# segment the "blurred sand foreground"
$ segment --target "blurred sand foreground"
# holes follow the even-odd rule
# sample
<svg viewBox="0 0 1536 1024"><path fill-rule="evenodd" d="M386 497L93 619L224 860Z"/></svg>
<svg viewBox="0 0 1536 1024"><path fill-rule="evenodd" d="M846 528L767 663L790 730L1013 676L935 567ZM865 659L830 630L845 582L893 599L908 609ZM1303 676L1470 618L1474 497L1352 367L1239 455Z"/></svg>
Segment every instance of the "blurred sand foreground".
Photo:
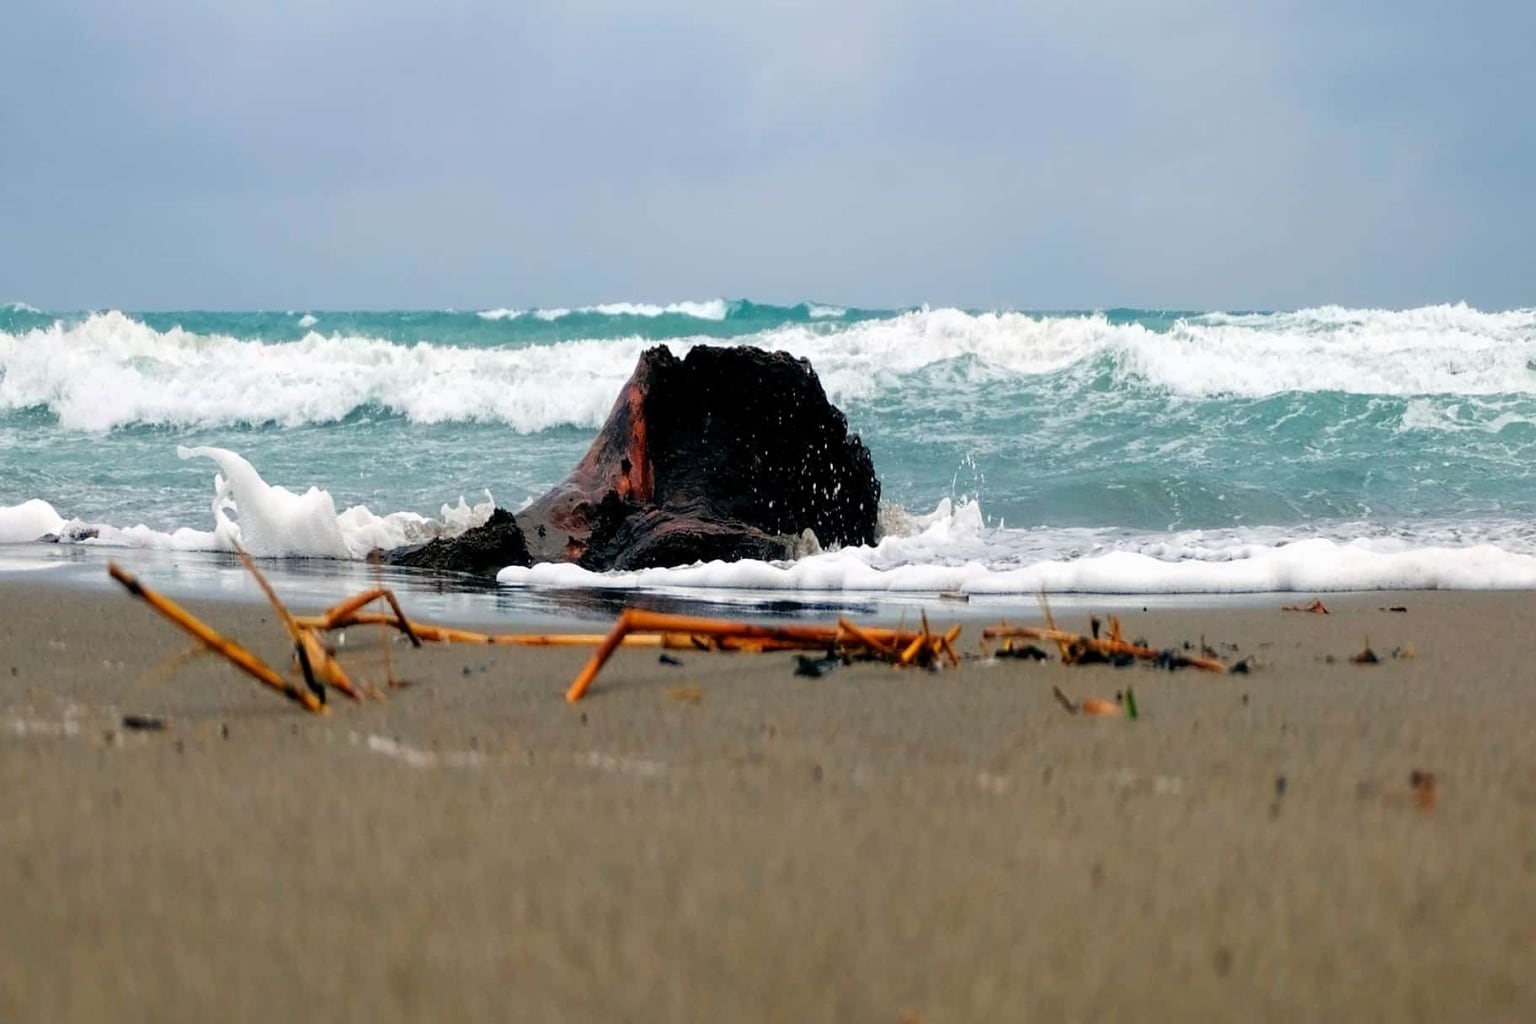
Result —
<svg viewBox="0 0 1536 1024"><path fill-rule="evenodd" d="M415 684L381 704L343 704L312 718L209 657L154 682L144 676L184 638L128 596L30 585L0 586L0 1021L832 1020L1536 1020L1536 595L1416 592L1327 598L1331 616L1280 612L1289 595L1241 608L1126 613L1126 630L1160 647L1204 638L1260 660L1249 677L1006 661L932 674L859 664L817 680L792 676L792 655L689 654L669 667L652 651L621 651L579 706L561 699L587 652L394 646L396 667ZM285 642L264 606L193 603L194 609L281 666ZM1109 698L1131 684L1141 720L1072 718L1050 693ZM1414 771L1434 774L1433 807L1409 786ZM126 730L128 714L162 717L161 731ZM1383 664L1351 665L1367 633ZM371 652L377 636L354 630L348 643ZM1015 622L1037 619L1033 602L1022 602ZM972 622L961 645L973 651L981 622Z"/></svg>

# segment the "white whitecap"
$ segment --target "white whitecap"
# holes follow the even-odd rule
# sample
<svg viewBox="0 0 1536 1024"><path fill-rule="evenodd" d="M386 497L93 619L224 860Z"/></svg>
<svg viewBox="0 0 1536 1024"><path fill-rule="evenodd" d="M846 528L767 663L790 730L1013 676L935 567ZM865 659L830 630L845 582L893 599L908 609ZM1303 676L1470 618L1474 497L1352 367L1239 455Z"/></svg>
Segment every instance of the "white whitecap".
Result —
<svg viewBox="0 0 1536 1024"><path fill-rule="evenodd" d="M338 512L330 493L313 485L300 495L280 485L268 484L248 461L235 452L223 448L178 446L177 455L184 459L203 457L214 460L223 472L214 476L214 494L210 506L215 526L210 536L194 531L164 540L152 530L116 531L98 539L107 543L120 540L140 546L201 547L228 550L238 547L257 557L296 557L363 558L376 549L390 549L456 533L487 521L495 505L487 491L485 503L470 508L461 497L457 507L442 506L442 521L436 523L416 513L396 512L381 517L360 504Z"/></svg>
<svg viewBox="0 0 1536 1024"><path fill-rule="evenodd" d="M267 422L285 425L336 421L365 406L382 407L417 423L496 422L526 433L562 426L596 429L649 341L639 337L570 340L517 347L476 348L312 332L297 341L271 342L152 328L117 311L13 334L0 331L0 411L45 406L67 430L104 431L132 424L203 426ZM1536 310L1486 314L1463 307L1431 307L1400 312L1326 310L1250 317L1196 316L1161 332L1100 315L1056 316L926 309L847 324L785 324L738 340L810 360L831 400L839 405L878 398L909 375L938 364L964 367L961 384L1048 374L1103 357L1125 382L1190 397L1327 391L1406 396L1536 394ZM717 339L698 335L666 342L676 355ZM1404 427L1422 427L1436 417L1417 414Z"/></svg>
<svg viewBox="0 0 1536 1024"><path fill-rule="evenodd" d="M65 528L66 522L49 502L39 499L31 499L14 506L0 506L0 543L21 543L37 540L50 534L57 535Z"/></svg>

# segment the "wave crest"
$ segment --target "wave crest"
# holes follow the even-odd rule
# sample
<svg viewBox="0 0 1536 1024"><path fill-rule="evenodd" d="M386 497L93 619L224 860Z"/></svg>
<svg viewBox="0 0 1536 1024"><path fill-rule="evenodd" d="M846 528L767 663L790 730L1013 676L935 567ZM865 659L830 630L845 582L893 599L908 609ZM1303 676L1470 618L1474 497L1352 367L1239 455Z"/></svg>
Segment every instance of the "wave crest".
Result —
<svg viewBox="0 0 1536 1024"><path fill-rule="evenodd" d="M841 405L915 387L934 408L968 402L977 387L1084 367L1111 373L1119 386L1189 397L1229 396L1259 398L1281 393L1335 392L1394 396L1536 394L1536 310L1485 313L1460 305L1391 312L1329 308L1274 314L1199 314L1173 320L1102 313L1055 315L928 308L852 321L820 320L786 323L729 340L698 334L666 341L679 356L699 343L754 344L811 360L831 400ZM199 426L273 423L283 425L339 421L360 408L381 408L417 423L491 422L529 433L561 426L595 429L649 341L638 336L478 345L395 342L378 337L310 332L297 340L262 340L153 327L116 311L14 333L0 332L0 411L46 407L68 429L103 431L132 424ZM937 373L939 367L961 367L963 372Z"/></svg>

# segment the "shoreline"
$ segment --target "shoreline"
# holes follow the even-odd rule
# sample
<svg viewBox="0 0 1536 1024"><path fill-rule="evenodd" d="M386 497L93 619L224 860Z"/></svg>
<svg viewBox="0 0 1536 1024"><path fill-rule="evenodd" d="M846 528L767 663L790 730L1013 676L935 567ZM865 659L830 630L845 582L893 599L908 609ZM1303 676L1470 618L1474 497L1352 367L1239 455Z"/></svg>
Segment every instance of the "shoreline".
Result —
<svg viewBox="0 0 1536 1024"><path fill-rule="evenodd" d="M574 619L587 624L609 621L630 603L679 613L731 618L772 619L834 618L843 613L886 624L920 613L970 622L1038 614L1037 594L981 594L957 596L945 592L757 589L747 588L635 588L515 586L467 577L390 567L378 569L365 562L312 558L260 559L259 564L285 602L308 611L318 610L383 582L422 617L441 624L514 626L529 629L558 629ZM157 550L33 542L0 546L0 588L55 588L71 592L121 592L107 575L107 562L116 561L153 588L180 601L207 601L266 606L266 597L233 555L221 552ZM1355 590L1269 590L1153 593L1072 591L1047 593L1052 609L1071 614L1262 607L1318 597L1341 601L1423 593L1511 593L1504 589L1389 589Z"/></svg>
<svg viewBox="0 0 1536 1024"><path fill-rule="evenodd" d="M17 1021L316 1018L869 1020L1222 1018L1227 1019L1523 1019L1536 1015L1536 695L1519 639L1536 609L1533 592L1325 595L1331 616L1281 612L1278 605L1136 609L1124 628L1160 647L1200 641L1258 659L1250 676L997 661L932 673L856 663L817 680L794 676L792 655L686 654L664 665L653 650L620 650L580 705L562 699L587 650L393 645L393 666L411 684L383 702L337 702L328 716L309 716L209 656L174 665L185 637L125 593L0 583L0 966L0 1020ZM188 607L280 667L287 643L275 622L243 602L195 600ZM1139 721L1067 716L1051 693L1108 698L1129 685L1137 691ZM348 637L358 673L377 673L374 633ZM1409 777L1433 774L1437 799L1426 808ZM1367 634L1381 664L1350 664ZM1082 629L1087 615L1058 608L1063 627ZM962 652L974 650L975 618L963 618Z"/></svg>

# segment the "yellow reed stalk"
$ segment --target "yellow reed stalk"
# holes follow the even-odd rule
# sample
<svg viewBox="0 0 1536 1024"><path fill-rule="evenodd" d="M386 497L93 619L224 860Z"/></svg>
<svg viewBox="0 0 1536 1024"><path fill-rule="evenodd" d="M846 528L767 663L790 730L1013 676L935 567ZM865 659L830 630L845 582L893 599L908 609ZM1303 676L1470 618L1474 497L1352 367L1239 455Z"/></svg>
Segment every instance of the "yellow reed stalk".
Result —
<svg viewBox="0 0 1536 1024"><path fill-rule="evenodd" d="M313 692L294 685L239 643L224 637L170 599L144 586L138 579L115 563L108 563L109 574L134 596L139 598L178 627L191 635L206 647L261 683L276 690L313 713L323 713L328 709Z"/></svg>

